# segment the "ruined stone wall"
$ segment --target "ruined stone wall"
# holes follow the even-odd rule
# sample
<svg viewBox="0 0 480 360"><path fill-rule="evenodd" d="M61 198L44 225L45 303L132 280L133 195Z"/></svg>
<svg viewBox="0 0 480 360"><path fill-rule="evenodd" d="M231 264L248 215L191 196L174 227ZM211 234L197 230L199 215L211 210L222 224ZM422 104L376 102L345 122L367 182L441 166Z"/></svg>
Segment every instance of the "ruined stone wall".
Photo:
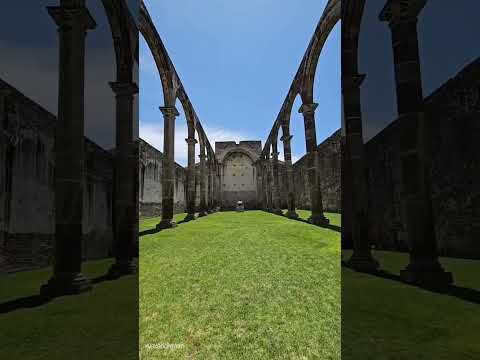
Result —
<svg viewBox="0 0 480 360"><path fill-rule="evenodd" d="M333 212L341 212L341 182L340 173L341 163L340 140L341 135L340 130L338 130L317 147L318 153L318 164L320 171L320 177L323 205L324 211ZM310 209L311 205L306 164L306 155L293 164L296 204L297 208L302 209Z"/></svg>
<svg viewBox="0 0 480 360"><path fill-rule="evenodd" d="M140 213L140 217L147 217L160 216L162 211L162 168L163 154L151 145L140 138L140 152L139 191ZM181 213L185 211L186 203L186 171L180 164L175 164L174 202L174 213Z"/></svg>
<svg viewBox="0 0 480 360"><path fill-rule="evenodd" d="M215 153L221 164L221 208L224 210L235 210L237 201L242 200L246 209L256 209L258 205L257 196L257 176L255 163L258 159L261 152L261 141L241 141L240 143L230 142L215 142Z"/></svg>
<svg viewBox="0 0 480 360"><path fill-rule="evenodd" d="M14 271L44 266L52 264L55 220L54 197L54 130L56 117L23 95L10 85L0 80L0 117L1 121L0 144L0 271ZM85 220L83 226L84 237L83 248L84 259L100 258L110 256L112 252L112 190L113 166L111 154L85 139L85 178L84 209Z"/></svg>
<svg viewBox="0 0 480 360"><path fill-rule="evenodd" d="M433 162L431 171L432 187L431 191L435 231L440 255L480 258L480 152L478 146L480 135L480 61L478 60L465 68L454 78L447 82L425 100L426 117L431 124ZM378 248L392 250L409 250L411 241L407 236L402 205L402 190L401 185L402 173L399 155L399 143L403 125L400 120L396 120L365 144L368 163L369 207L369 232L372 241Z"/></svg>

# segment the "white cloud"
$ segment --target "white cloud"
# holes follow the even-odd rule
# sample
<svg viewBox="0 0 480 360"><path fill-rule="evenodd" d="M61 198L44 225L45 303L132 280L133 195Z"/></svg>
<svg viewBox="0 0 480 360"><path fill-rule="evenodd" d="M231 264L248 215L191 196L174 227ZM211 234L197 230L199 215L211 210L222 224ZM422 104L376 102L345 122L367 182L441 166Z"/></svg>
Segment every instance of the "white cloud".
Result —
<svg viewBox="0 0 480 360"><path fill-rule="evenodd" d="M222 141L233 141L252 140L252 137L245 133L223 128L215 128L205 127L204 129L213 148L215 147L215 142ZM154 147L163 152L163 124L159 124L148 122L140 122L140 137ZM175 129L175 161L184 167L187 163L188 159L188 148L185 140L188 136L188 130L186 125L177 123ZM196 154L197 156L199 153L199 148L197 143Z"/></svg>

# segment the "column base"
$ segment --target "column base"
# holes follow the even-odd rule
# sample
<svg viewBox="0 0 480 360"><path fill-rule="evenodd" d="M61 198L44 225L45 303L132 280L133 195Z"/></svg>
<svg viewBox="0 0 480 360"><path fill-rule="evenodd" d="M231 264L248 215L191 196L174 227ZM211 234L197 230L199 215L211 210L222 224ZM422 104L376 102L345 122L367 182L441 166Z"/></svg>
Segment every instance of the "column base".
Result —
<svg viewBox="0 0 480 360"><path fill-rule="evenodd" d="M121 277L127 275L135 274L137 272L137 268L133 261L131 260L127 260L129 261L116 261L110 268L107 274L108 279L116 279Z"/></svg>
<svg viewBox="0 0 480 360"><path fill-rule="evenodd" d="M41 286L40 292L41 296L48 298L52 298L67 295L72 295L82 293L88 291L92 289L92 285L89 279L88 279L81 273L58 273L53 275L51 279L45 284Z"/></svg>
<svg viewBox="0 0 480 360"><path fill-rule="evenodd" d="M287 217L291 219L298 219L299 217L298 212L297 214L295 210L288 210L285 215Z"/></svg>
<svg viewBox="0 0 480 360"><path fill-rule="evenodd" d="M400 271L400 276L403 281L410 284L416 285L427 288L433 288L438 289L447 287L453 283L453 278L452 273L446 271L437 263L433 263L432 266L420 266L413 264L409 264L405 269Z"/></svg>
<svg viewBox="0 0 480 360"><path fill-rule="evenodd" d="M313 215L309 217L308 221L309 223L314 225L321 226L329 225L329 220L322 214L320 215Z"/></svg>
<svg viewBox="0 0 480 360"><path fill-rule="evenodd" d="M273 209L272 212L273 213L277 215L283 215L283 213L281 209Z"/></svg>
<svg viewBox="0 0 480 360"><path fill-rule="evenodd" d="M197 219L195 218L197 218L195 214L187 214L185 218L184 219L185 223L186 222L192 221Z"/></svg>
<svg viewBox="0 0 480 360"><path fill-rule="evenodd" d="M208 212L206 211L201 211L198 215L198 217L204 217L208 215Z"/></svg>
<svg viewBox="0 0 480 360"><path fill-rule="evenodd" d="M354 253L351 257L346 263L347 266L353 269L358 272L373 273L377 271L379 267L378 261L374 259L371 255L357 255Z"/></svg>
<svg viewBox="0 0 480 360"><path fill-rule="evenodd" d="M166 229L173 228L177 226L176 222L171 219L166 219L168 220L163 220L156 226L156 230L161 230Z"/></svg>

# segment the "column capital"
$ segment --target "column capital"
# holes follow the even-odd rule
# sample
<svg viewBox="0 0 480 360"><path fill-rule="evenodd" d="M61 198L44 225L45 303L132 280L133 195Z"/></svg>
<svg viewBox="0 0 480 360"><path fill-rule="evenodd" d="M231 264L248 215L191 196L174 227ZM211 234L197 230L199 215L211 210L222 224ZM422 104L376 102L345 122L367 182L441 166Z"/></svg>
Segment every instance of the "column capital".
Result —
<svg viewBox="0 0 480 360"><path fill-rule="evenodd" d="M166 107L159 107L160 110L164 116L169 117L175 117L179 116L179 113L175 106L168 106Z"/></svg>
<svg viewBox="0 0 480 360"><path fill-rule="evenodd" d="M307 114L314 114L318 106L318 103L313 103L309 104L302 104L298 112L300 113Z"/></svg>
<svg viewBox="0 0 480 360"><path fill-rule="evenodd" d="M184 140L188 143L187 144L191 145L195 145L198 141L194 138L187 138Z"/></svg>
<svg viewBox="0 0 480 360"><path fill-rule="evenodd" d="M271 155L274 159L277 158L280 153L281 152L272 152Z"/></svg>
<svg viewBox="0 0 480 360"><path fill-rule="evenodd" d="M391 24L395 24L405 22L416 21L418 15L425 5L427 0L412 0L408 1L396 0L387 0L387 2L381 11L379 15L379 20L388 22Z"/></svg>
<svg viewBox="0 0 480 360"><path fill-rule="evenodd" d="M283 135L280 139L281 141L285 143L286 142L291 141L291 140L293 137L293 135L286 135L288 136Z"/></svg>
<svg viewBox="0 0 480 360"><path fill-rule="evenodd" d="M48 6L47 10L49 14L54 20L58 27L71 26L78 20L84 27L84 29L92 30L96 28L97 25L91 14L84 4L70 7L62 6Z"/></svg>
<svg viewBox="0 0 480 360"><path fill-rule="evenodd" d="M133 95L138 93L139 89L136 83L130 82L109 82L109 84L111 88L117 97L126 96L133 96Z"/></svg>

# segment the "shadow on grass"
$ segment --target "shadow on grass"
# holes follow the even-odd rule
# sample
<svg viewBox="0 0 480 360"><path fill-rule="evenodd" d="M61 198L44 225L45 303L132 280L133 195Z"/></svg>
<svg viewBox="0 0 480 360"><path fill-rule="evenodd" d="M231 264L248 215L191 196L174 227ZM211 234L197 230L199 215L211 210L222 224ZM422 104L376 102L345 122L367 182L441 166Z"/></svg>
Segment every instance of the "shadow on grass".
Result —
<svg viewBox="0 0 480 360"><path fill-rule="evenodd" d="M439 294L448 295L455 297L461 300L476 304L480 304L480 291L475 289L467 288L455 285L450 285L444 288L439 289L421 286L421 285L408 284L401 279L400 275L391 273L387 271L383 270L379 270L375 272L369 272L365 274L393 281L399 282L408 286L412 286L420 288L424 290ZM341 266L355 271L343 261Z"/></svg>
<svg viewBox="0 0 480 360"><path fill-rule="evenodd" d="M300 217L295 218L291 218L287 216L284 214L277 214L287 219L288 219L301 222L314 226L323 228L341 233L341 226L334 225L330 224L324 225L318 225L312 224L307 220Z"/></svg>
<svg viewBox="0 0 480 360"><path fill-rule="evenodd" d="M173 228L161 229L153 228L151 229L147 229L139 232L138 235L140 237L147 235L151 235L167 230L171 229ZM176 223L177 225L181 225L181 224L190 222L193 220L187 220L183 219L185 220L181 220ZM198 219L199 218L195 219L198 220Z"/></svg>
<svg viewBox="0 0 480 360"><path fill-rule="evenodd" d="M24 297L2 303L0 303L0 314L5 314L17 310L27 308L33 308L41 306L48 303L52 301L56 297L50 297L39 294ZM92 279L91 280L92 285L98 284L107 281L114 281L120 278L113 278L106 274ZM77 294L72 294L70 295L65 295L63 296L79 295ZM90 290L94 292L94 289Z"/></svg>

